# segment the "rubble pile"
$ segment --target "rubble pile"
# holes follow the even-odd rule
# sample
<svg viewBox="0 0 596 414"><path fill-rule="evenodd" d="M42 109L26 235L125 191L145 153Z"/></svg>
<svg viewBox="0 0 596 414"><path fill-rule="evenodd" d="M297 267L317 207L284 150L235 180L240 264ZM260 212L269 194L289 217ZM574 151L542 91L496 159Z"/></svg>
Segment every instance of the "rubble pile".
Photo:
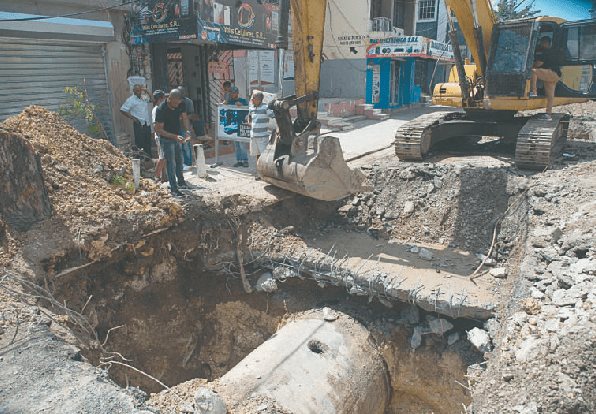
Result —
<svg viewBox="0 0 596 414"><path fill-rule="evenodd" d="M374 192L357 194L338 210L349 223L376 236L406 241L438 243L483 252L490 244L494 225L507 209L510 197L521 193L525 188L523 178L514 176L506 165L482 168L433 163L401 163L387 166L379 163L371 166L365 166L369 180L374 186ZM487 191L486 183L491 183L491 191Z"/></svg>
<svg viewBox="0 0 596 414"><path fill-rule="evenodd" d="M595 142L596 140L596 101L590 101L585 103L568 105L564 107L564 110L572 114L573 117L570 123L568 134L568 139L585 140Z"/></svg>
<svg viewBox="0 0 596 414"><path fill-rule="evenodd" d="M131 168L131 161L107 141L93 139L79 132L68 124L57 114L37 106L30 106L18 115L8 119L1 124L3 128L11 132L20 134L34 146L41 159L45 183L50 196L55 218L61 220L71 232L84 235L112 225L127 222L138 228L150 229L168 225L182 215L182 209L165 191L149 180L141 179L139 189L135 192Z"/></svg>
<svg viewBox="0 0 596 414"><path fill-rule="evenodd" d="M513 293L512 301L517 305L503 318L501 329L498 323L487 323L487 330L496 346L486 371L476 373L478 383L475 387L474 408L479 412L508 412L508 408L519 413L549 413L594 412L596 408L596 271L596 217L594 197L596 189L593 178L596 171L596 164L592 162L580 164L567 170L549 171L542 176L533 178L534 184L529 192L530 220L531 229L526 245L526 254L521 264L519 286Z"/></svg>
<svg viewBox="0 0 596 414"><path fill-rule="evenodd" d="M555 107L554 112L571 114L572 116L569 126L568 135L568 139L573 140L585 140L595 142L596 140L596 101L590 101L582 103L578 103ZM522 112L526 115L545 112L541 108L540 110L526 111Z"/></svg>

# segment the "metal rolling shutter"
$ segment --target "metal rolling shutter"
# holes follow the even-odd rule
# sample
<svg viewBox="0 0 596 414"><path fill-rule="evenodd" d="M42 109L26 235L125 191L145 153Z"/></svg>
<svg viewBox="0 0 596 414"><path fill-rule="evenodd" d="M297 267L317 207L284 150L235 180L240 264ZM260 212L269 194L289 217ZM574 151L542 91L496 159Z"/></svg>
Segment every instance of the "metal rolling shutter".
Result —
<svg viewBox="0 0 596 414"><path fill-rule="evenodd" d="M109 137L113 138L113 130L105 66L103 44L87 43L17 38L0 38L0 117L1 121L12 115L20 113L22 109L30 105L40 105L57 112L61 106L67 102L64 88L68 86L77 86L85 88L91 101L96 105L98 115Z"/></svg>

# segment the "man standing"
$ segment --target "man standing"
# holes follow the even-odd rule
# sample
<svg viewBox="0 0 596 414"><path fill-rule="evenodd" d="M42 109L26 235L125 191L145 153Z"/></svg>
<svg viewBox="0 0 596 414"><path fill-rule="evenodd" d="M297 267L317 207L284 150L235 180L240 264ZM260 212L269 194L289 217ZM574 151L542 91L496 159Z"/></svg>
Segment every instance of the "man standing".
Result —
<svg viewBox="0 0 596 414"><path fill-rule="evenodd" d="M136 83L133 88L133 94L124 102L119 111L125 116L132 120L134 129L135 145L138 149L142 149L150 159L152 157L151 146L151 128L150 130L151 120L149 117L148 103L142 99L142 94L144 90L142 86Z"/></svg>
<svg viewBox="0 0 596 414"><path fill-rule="evenodd" d="M561 78L560 61L559 53L551 48L551 39L545 35L540 40L535 53L535 60L532 71L531 82L531 90L530 97L537 97L537 79L543 80L547 102L545 119L549 120L551 118L556 86L558 82Z"/></svg>
<svg viewBox="0 0 596 414"><path fill-rule="evenodd" d="M247 149L248 151L247 144L238 141L234 141L235 149L236 162L233 167L249 167ZM248 106L248 102L243 98L239 98L239 89L235 86L230 87L230 99L226 103L229 105L244 106ZM238 119L239 126L242 120Z"/></svg>
<svg viewBox="0 0 596 414"><path fill-rule="evenodd" d="M250 156L256 156L257 160L263 152L264 152L269 140L269 121L273 116L273 112L268 109L268 105L263 102L264 96L263 92L254 92L251 99L251 104L249 110L249 117L251 124Z"/></svg>
<svg viewBox="0 0 596 414"><path fill-rule="evenodd" d="M187 91L184 86L180 86L176 89L178 89L183 97L183 103L185 107L187 117L191 123L198 120L198 115L195 114L194 105L193 101L187 96ZM185 142L181 144L181 148L184 164L183 169L186 170L192 166L192 151L191 144L190 140L186 140ZM181 135L184 135L184 131L181 131ZM191 134L193 132L191 128Z"/></svg>
<svg viewBox="0 0 596 414"><path fill-rule="evenodd" d="M182 95L179 90L173 89L165 101L160 104L156 111L156 117L155 128L156 132L160 137L160 144L163 149L166 161L166 167L172 195L177 196L184 196L178 189L186 187L182 169L182 160L180 144L191 137L190 123L185 111L186 111ZM184 136L179 135L181 128L180 124L181 120L186 130Z"/></svg>
<svg viewBox="0 0 596 414"><path fill-rule="evenodd" d="M223 82L223 104L228 104L228 102L230 99L230 91L232 87L231 81L227 80Z"/></svg>
<svg viewBox="0 0 596 414"><path fill-rule="evenodd" d="M156 145L158 152L158 161L156 165L155 172L155 177L156 181L160 182L163 180L163 176L164 168L166 164L165 156L162 147L160 143L160 137L155 131L156 114L158 106L162 104L165 101L166 97L164 92L160 90L156 90L153 94L154 106L152 110L152 130L154 133L154 137Z"/></svg>

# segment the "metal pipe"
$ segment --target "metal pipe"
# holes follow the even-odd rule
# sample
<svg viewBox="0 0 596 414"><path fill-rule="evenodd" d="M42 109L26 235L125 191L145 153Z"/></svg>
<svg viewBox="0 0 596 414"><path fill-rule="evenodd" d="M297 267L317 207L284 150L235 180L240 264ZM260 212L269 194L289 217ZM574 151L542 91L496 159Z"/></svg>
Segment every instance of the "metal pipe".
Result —
<svg viewBox="0 0 596 414"><path fill-rule="evenodd" d="M462 106L465 107L469 106L470 93L467 80L465 69L464 61L461 55L461 51L457 35L457 30L451 15L451 8L447 6L447 17L450 28L449 35L454 55L455 65L457 70L462 97Z"/></svg>

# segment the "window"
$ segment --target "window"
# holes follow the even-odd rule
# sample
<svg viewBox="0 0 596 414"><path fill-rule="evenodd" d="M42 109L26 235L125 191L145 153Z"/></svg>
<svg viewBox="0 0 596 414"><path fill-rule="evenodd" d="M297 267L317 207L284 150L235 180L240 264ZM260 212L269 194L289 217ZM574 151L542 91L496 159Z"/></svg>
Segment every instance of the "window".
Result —
<svg viewBox="0 0 596 414"><path fill-rule="evenodd" d="M424 21L435 20L436 18L437 0L418 0L418 21Z"/></svg>

